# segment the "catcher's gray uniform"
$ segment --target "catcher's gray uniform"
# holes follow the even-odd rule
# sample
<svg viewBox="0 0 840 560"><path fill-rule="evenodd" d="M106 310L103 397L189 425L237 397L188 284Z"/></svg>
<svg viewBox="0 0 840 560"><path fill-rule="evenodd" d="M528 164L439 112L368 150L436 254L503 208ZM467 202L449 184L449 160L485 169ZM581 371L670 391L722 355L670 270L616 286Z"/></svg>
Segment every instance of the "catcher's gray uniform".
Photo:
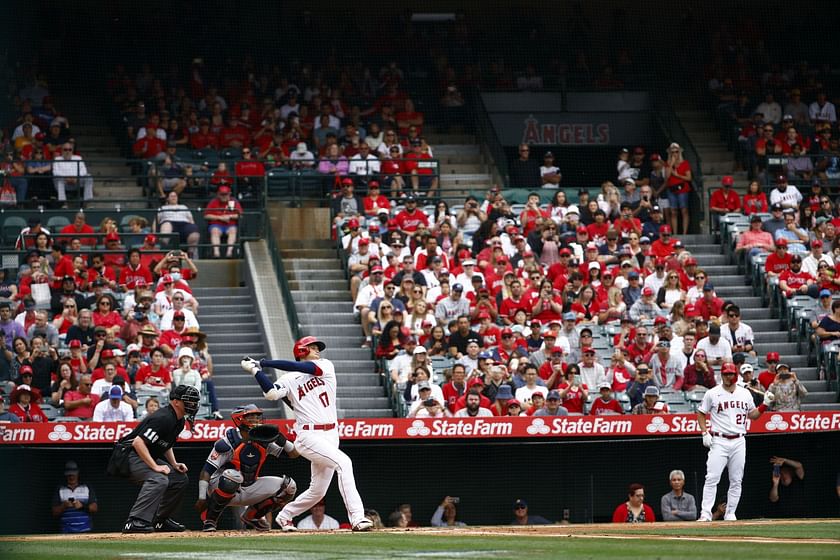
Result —
<svg viewBox="0 0 840 560"><path fill-rule="evenodd" d="M260 470L268 455L279 457L284 451L291 452L295 446L277 431L271 443L263 444L253 441L243 441L238 429L232 427L215 444L205 463L204 469L210 476L207 520L212 521L214 525L223 508L227 506L252 506L244 515L242 519L247 525L251 522L257 523L261 517L283 505L294 497L297 486L291 477L259 476ZM251 428L254 433L258 428ZM263 530L267 528L254 526Z"/></svg>

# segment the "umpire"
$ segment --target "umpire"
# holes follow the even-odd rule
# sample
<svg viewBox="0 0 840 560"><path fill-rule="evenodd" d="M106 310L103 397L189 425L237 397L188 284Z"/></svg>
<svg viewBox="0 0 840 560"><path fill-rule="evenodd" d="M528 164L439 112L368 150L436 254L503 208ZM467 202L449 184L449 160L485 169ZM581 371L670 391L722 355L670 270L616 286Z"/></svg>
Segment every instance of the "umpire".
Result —
<svg viewBox="0 0 840 560"><path fill-rule="evenodd" d="M122 533L180 532L185 530L185 526L169 517L178 509L188 481L186 464L177 462L172 448L188 419L191 426L200 404L200 394L196 388L188 385L179 385L171 392L169 405L148 416L129 434L120 441L131 445L131 451L128 455L129 478L132 483L142 486L123 529Z"/></svg>

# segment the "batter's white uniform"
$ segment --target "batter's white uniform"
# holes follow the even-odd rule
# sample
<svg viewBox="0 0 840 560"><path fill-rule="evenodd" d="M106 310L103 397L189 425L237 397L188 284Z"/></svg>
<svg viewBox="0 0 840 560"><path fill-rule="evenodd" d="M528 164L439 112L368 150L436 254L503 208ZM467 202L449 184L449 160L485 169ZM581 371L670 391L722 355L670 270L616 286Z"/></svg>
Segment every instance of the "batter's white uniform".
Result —
<svg viewBox="0 0 840 560"><path fill-rule="evenodd" d="M284 374L265 395L269 400L287 399L296 414L295 431L297 435L295 447L301 455L311 461L311 480L309 488L282 509L276 517L279 525L309 510L325 496L335 472L338 472L338 486L346 507L351 525L354 526L365 519L363 502L356 487L351 459L339 449L339 439L336 406L336 377L333 362L322 358L311 362L320 370L320 375L292 372Z"/></svg>
<svg viewBox="0 0 840 560"><path fill-rule="evenodd" d="M746 454L746 446L745 437L749 413L756 408L750 392L743 387L735 386L731 393L720 384L706 392L697 410L707 416L707 429L712 436L712 444L708 453L706 475L701 508L700 520L711 520L718 485L724 468L728 468L729 478L729 487L724 520L736 520L735 512L740 499Z"/></svg>

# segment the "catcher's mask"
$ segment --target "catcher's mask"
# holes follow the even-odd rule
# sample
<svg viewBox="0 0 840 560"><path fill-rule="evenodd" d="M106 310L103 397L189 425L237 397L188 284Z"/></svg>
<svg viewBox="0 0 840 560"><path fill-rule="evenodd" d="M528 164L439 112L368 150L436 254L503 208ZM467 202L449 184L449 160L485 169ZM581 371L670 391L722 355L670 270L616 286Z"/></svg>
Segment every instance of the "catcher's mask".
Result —
<svg viewBox="0 0 840 560"><path fill-rule="evenodd" d="M263 410L254 404L249 404L238 407L231 412L231 419L233 423L238 429L246 431L263 423Z"/></svg>

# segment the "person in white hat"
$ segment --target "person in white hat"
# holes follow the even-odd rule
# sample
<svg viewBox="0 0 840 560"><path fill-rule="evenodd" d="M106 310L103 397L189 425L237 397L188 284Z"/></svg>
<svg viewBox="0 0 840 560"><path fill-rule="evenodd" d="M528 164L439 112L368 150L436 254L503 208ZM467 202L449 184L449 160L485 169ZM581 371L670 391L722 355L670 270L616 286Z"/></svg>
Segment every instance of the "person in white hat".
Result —
<svg viewBox="0 0 840 560"><path fill-rule="evenodd" d="M189 385L195 387L201 393L201 377L198 371L192 368L195 358L194 354L191 348L183 346L178 353L178 368L173 370L172 374L174 386L183 385Z"/></svg>

